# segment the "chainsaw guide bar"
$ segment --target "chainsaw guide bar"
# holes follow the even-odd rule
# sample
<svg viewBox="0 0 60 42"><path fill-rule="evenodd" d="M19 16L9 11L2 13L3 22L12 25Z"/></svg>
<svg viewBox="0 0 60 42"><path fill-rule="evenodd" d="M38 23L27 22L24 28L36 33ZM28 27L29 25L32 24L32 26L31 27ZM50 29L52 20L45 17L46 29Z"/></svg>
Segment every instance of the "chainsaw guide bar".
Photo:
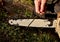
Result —
<svg viewBox="0 0 60 42"><path fill-rule="evenodd" d="M44 27L51 28L55 28L56 24L56 20L53 21L53 25L52 26L48 26L52 23L46 19L19 19L15 20L11 19L10 21L9 19L9 24L11 25L15 25L28 27Z"/></svg>

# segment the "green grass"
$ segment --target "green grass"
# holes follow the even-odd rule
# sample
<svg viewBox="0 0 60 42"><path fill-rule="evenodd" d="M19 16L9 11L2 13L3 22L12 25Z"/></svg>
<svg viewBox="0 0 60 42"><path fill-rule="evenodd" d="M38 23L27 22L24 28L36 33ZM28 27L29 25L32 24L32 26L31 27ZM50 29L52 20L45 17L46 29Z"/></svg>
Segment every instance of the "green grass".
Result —
<svg viewBox="0 0 60 42"><path fill-rule="evenodd" d="M21 3L29 5L33 5L33 1L31 0L21 0Z"/></svg>
<svg viewBox="0 0 60 42"><path fill-rule="evenodd" d="M47 33L42 31L42 29L38 29L38 28L25 28L26 27L22 28L22 27L18 27L18 26L10 26L10 25L8 25L8 23L5 23L6 22L0 21L0 42L2 42L2 41L4 42L9 40L10 42L58 42L58 39L55 36L53 36L53 34ZM2 34L3 36L1 36ZM50 30L48 29L48 30ZM38 30L40 30L38 31ZM39 32L40 31L40 32ZM2 38L3 37L3 38Z"/></svg>

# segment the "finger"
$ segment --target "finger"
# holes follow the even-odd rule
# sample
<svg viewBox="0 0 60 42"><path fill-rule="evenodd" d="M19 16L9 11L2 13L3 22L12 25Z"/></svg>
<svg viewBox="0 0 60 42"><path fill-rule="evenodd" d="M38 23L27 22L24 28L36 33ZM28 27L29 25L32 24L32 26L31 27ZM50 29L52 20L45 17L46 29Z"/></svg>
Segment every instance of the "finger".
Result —
<svg viewBox="0 0 60 42"><path fill-rule="evenodd" d="M44 12L44 11L46 0L41 0L41 7L40 12Z"/></svg>
<svg viewBox="0 0 60 42"><path fill-rule="evenodd" d="M39 8L40 4L40 0L35 0L35 9L37 13L40 13L40 8L39 10L40 6Z"/></svg>
<svg viewBox="0 0 60 42"><path fill-rule="evenodd" d="M40 15L42 15L46 12L40 12Z"/></svg>

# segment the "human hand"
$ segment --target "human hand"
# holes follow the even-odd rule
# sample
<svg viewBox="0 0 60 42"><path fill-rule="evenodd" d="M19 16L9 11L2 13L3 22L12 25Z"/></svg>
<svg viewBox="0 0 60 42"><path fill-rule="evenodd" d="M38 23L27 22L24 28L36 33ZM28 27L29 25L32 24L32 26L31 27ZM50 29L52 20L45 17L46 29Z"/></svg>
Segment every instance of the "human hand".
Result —
<svg viewBox="0 0 60 42"><path fill-rule="evenodd" d="M41 15L44 14L45 10L44 12L45 8L45 6L46 0L34 0L35 7L35 11L39 14Z"/></svg>

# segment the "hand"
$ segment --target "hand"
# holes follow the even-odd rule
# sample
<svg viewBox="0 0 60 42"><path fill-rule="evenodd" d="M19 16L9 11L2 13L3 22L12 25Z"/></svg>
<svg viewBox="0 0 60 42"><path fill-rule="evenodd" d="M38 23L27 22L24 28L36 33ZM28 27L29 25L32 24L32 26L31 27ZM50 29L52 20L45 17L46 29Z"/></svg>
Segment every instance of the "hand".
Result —
<svg viewBox="0 0 60 42"><path fill-rule="evenodd" d="M42 14L40 15L44 14L44 11L46 0L34 0L35 7L35 11L39 14Z"/></svg>

